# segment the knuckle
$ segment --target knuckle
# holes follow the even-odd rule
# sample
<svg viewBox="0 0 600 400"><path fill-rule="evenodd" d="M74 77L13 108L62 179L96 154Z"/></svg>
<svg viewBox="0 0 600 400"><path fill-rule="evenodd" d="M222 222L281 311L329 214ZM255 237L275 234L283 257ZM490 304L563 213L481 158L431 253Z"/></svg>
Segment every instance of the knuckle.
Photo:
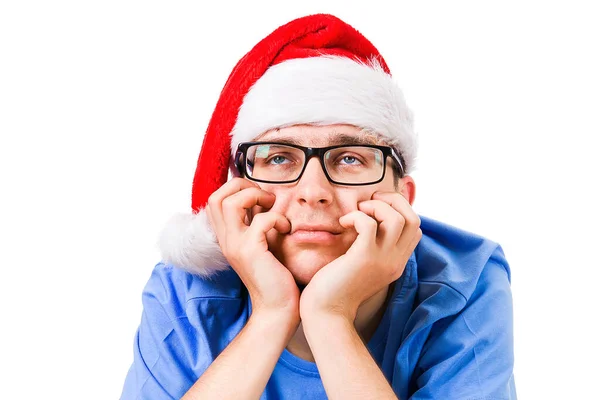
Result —
<svg viewBox="0 0 600 400"><path fill-rule="evenodd" d="M269 214L267 213L260 213L253 216L253 223L260 224L262 225L263 224L268 220L270 216L266 214Z"/></svg>
<svg viewBox="0 0 600 400"><path fill-rule="evenodd" d="M365 220L365 224L371 229L375 229L376 230L378 226L378 224L376 220L370 217L366 216Z"/></svg>
<svg viewBox="0 0 600 400"><path fill-rule="evenodd" d="M207 208L208 210L209 206L213 206L214 207L218 203L218 199L217 192L213 192L209 197L207 203Z"/></svg>
<svg viewBox="0 0 600 400"><path fill-rule="evenodd" d="M376 198L381 199L388 198L395 195L397 193L395 192L382 191L378 191L374 193L373 198Z"/></svg>
<svg viewBox="0 0 600 400"><path fill-rule="evenodd" d="M409 215L411 216L406 217L407 225L414 226L420 226L421 220L420 222L420 218L415 214Z"/></svg>
<svg viewBox="0 0 600 400"><path fill-rule="evenodd" d="M246 188L242 191L244 198L249 197L253 198L255 203L258 203L258 200L260 196L260 189L255 187L248 187L250 188Z"/></svg>
<svg viewBox="0 0 600 400"><path fill-rule="evenodd" d="M392 275L392 280L396 280L400 278L404 270L404 268L400 266L396 267L398 268L394 268Z"/></svg>
<svg viewBox="0 0 600 400"><path fill-rule="evenodd" d="M275 223L276 218L277 218L275 214L271 212L264 212L262 213L256 214L253 219L253 221L251 225L257 225L261 227L261 228L267 225L274 225Z"/></svg>
<svg viewBox="0 0 600 400"><path fill-rule="evenodd" d="M353 218L356 219L362 218L363 217L367 215L363 212L359 210L355 210L351 212L348 215Z"/></svg>
<svg viewBox="0 0 600 400"><path fill-rule="evenodd" d="M374 209L378 209L385 208L386 206L390 206L385 201L378 199L373 199L375 200L371 200L370 203Z"/></svg>
<svg viewBox="0 0 600 400"><path fill-rule="evenodd" d="M398 266L391 260L389 260L389 261L383 269L382 274L387 281L391 281L395 279L397 274Z"/></svg>
<svg viewBox="0 0 600 400"><path fill-rule="evenodd" d="M222 202L222 208L225 209L230 210L234 207L235 201L235 199L231 197L226 197Z"/></svg>
<svg viewBox="0 0 600 400"><path fill-rule="evenodd" d="M242 178L238 177L234 177L231 179L222 186L222 188L224 188L228 190L230 190L234 188L240 189L244 187L245 185L246 180Z"/></svg>
<svg viewBox="0 0 600 400"><path fill-rule="evenodd" d="M360 210L356 210L353 212L357 217L358 218L366 218L371 219L371 217L366 213Z"/></svg>
<svg viewBox="0 0 600 400"><path fill-rule="evenodd" d="M401 227L403 227L405 226L407 221L403 215L399 213L397 213L396 216L396 224Z"/></svg>

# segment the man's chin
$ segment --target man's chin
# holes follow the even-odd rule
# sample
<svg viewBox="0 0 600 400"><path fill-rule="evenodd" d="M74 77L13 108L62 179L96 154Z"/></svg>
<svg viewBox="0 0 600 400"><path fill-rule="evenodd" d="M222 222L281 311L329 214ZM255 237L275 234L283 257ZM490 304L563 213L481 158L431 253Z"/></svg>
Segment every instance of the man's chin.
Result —
<svg viewBox="0 0 600 400"><path fill-rule="evenodd" d="M280 254L275 255L279 260L290 271L301 291L306 286L307 286L317 272L331 262L340 256L344 252L340 251L330 251L333 249L323 249L307 251L307 250L300 251L292 249L296 251L290 251ZM286 257L289 254L293 255Z"/></svg>
<svg viewBox="0 0 600 400"><path fill-rule="evenodd" d="M314 274L307 275L307 271L301 271L304 272L300 275L291 271L296 283L299 289L301 290L308 285L314 275Z"/></svg>
<svg viewBox="0 0 600 400"><path fill-rule="evenodd" d="M320 268L315 269L299 268L288 268L295 280L296 284L301 291L306 287Z"/></svg>

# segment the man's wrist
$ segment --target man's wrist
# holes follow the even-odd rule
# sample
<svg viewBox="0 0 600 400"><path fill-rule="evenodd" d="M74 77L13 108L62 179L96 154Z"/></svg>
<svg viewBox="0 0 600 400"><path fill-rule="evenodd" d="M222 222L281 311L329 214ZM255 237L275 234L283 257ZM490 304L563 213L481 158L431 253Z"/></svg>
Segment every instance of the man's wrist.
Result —
<svg viewBox="0 0 600 400"><path fill-rule="evenodd" d="M357 314L357 309L353 310L347 309L320 308L313 305L301 304L300 311L300 316L304 326L308 322L315 321L316 324L322 323L326 323L329 321L346 321L353 324Z"/></svg>
<svg viewBox="0 0 600 400"><path fill-rule="evenodd" d="M300 318L297 312L290 311L281 309L282 310L267 310L253 311L250 317L250 321L254 324L261 326L270 327L278 331L284 331L291 337L298 327L300 322Z"/></svg>
<svg viewBox="0 0 600 400"><path fill-rule="evenodd" d="M339 329L350 330L356 331L354 324L353 318L339 313L319 311L307 313L302 314L302 323L305 334L309 334L309 332L315 331L324 332L335 331Z"/></svg>

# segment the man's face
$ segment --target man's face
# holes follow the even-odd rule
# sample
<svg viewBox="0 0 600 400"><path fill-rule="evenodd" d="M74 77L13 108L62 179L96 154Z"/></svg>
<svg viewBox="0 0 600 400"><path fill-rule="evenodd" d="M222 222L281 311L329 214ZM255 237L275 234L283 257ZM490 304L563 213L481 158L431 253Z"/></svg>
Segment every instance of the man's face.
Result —
<svg viewBox="0 0 600 400"><path fill-rule="evenodd" d="M282 264L287 267L300 285L306 285L319 269L345 253L355 240L357 235L354 229L344 229L339 223L339 218L348 213L358 209L358 202L369 200L376 191L391 192L396 191L391 159L388 160L384 180L380 183L363 186L343 186L330 183L325 175L318 158L314 157L310 159L300 180L290 184L274 184L258 183L262 189L275 194L276 199L271 211L279 213L286 217L291 223L291 232L283 235L272 229L267 235L269 249ZM343 136L364 137L364 144L375 144L372 138L366 138L359 128L347 125L314 126L310 125L297 125L266 133L258 139L262 141L278 141L292 138L301 140L298 144L308 147L323 147L345 143ZM414 196L414 183L411 177L406 176L398 182L398 189L411 203Z"/></svg>

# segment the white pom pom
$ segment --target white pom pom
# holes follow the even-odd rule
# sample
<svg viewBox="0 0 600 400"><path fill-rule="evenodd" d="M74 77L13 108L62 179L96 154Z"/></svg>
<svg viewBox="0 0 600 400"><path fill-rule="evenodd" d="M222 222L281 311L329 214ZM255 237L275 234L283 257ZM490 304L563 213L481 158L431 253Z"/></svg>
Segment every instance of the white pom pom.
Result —
<svg viewBox="0 0 600 400"><path fill-rule="evenodd" d="M204 209L202 209L196 214L192 213L186 214L182 213L174 215L167 223L160 236L158 245L162 255L163 261L198 275L206 277L229 268L228 262L222 252Z"/></svg>

